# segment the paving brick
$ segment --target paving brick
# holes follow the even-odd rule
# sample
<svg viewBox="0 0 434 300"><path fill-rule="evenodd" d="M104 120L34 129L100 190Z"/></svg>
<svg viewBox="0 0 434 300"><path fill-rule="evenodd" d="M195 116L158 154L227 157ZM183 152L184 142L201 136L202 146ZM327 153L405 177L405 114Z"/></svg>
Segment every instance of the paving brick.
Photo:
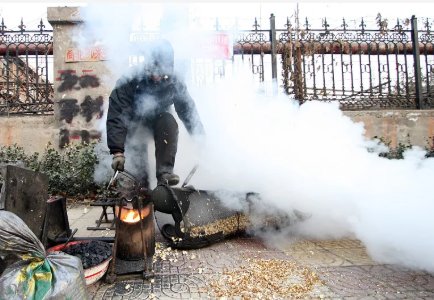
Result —
<svg viewBox="0 0 434 300"><path fill-rule="evenodd" d="M212 299L216 297L210 294L209 282L220 278L225 271L235 270L241 266L247 266L251 260L268 259L294 262L318 274L323 284L315 284L304 298L338 299L434 299L434 277L426 272L390 265L381 264L371 259L360 241L353 239L329 240L290 240L280 243L278 248L272 247L257 237L243 235L200 249L185 251L178 250L176 259L157 260L154 264L156 274L152 281L142 279L140 275L119 277L115 284L108 284L103 280L87 288L90 294L95 300L130 299ZM75 207L68 210L72 228L79 227L80 236L113 236L115 231L86 231L87 226L95 226L95 220L99 218L99 207ZM156 241L165 244L164 240L156 227Z"/></svg>

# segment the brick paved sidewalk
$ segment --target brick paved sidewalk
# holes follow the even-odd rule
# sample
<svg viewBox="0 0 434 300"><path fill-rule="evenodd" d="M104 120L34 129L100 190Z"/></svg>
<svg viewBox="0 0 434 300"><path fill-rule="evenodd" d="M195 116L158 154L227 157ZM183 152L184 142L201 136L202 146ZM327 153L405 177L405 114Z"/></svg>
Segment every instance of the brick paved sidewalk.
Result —
<svg viewBox="0 0 434 300"><path fill-rule="evenodd" d="M280 249L268 247L257 237L239 237L203 249L184 251L169 251L165 257L161 254L156 255L155 269L157 274L152 280L146 281L139 277L126 280L119 280L110 285L102 280L87 288L94 299L218 299L217 295L222 292L223 287L232 285L231 276L235 278L235 286L241 290L250 287L242 281L251 280L253 293L255 288L264 290L264 278L268 273L267 266L281 266L282 271L292 271L285 283L277 281L278 272L271 276L277 299L292 299L297 295L306 299L434 299L434 277L429 274L396 266L377 263L369 258L363 245L358 240L302 241L290 243ZM87 231L86 226L93 226L101 211L98 207L77 206L67 209L71 228L79 228L77 236L112 236L114 231ZM298 294L279 294L279 289L296 283L303 291ZM258 268L258 264L265 264L266 268L260 270L264 276L260 275L253 267ZM157 239L158 244L164 246L164 241L158 234ZM250 295L247 299L258 299L260 293ZM242 274L253 274L250 278ZM265 293L264 297L272 297Z"/></svg>

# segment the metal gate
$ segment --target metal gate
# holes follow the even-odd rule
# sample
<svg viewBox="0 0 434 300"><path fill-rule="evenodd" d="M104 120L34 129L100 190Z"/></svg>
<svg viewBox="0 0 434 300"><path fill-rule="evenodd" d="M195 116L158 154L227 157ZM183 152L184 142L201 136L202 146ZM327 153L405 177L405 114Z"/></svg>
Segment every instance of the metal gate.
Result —
<svg viewBox="0 0 434 300"><path fill-rule="evenodd" d="M44 30L45 26L41 20L38 26L39 30L26 30L26 26L21 22L17 31L6 30L3 18L0 27L0 69L1 73L0 82L0 115L19 114L53 114L53 101L54 93L52 81L49 77L49 68L52 68L52 45L53 39L51 30Z"/></svg>

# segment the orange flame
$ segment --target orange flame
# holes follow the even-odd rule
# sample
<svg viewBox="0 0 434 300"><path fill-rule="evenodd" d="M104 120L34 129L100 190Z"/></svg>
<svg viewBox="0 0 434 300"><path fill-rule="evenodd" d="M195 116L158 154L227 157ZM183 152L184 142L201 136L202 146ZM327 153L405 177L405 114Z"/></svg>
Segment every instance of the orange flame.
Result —
<svg viewBox="0 0 434 300"><path fill-rule="evenodd" d="M130 223L135 223L139 221L140 219L140 217L137 210L128 210L128 212L123 214L121 214L121 219L123 222Z"/></svg>
<svg viewBox="0 0 434 300"><path fill-rule="evenodd" d="M126 208L122 208L120 218L120 220L126 223L135 223L139 221L140 219L139 210L137 209ZM149 215L150 211L150 207L144 206L146 207L142 208L141 217L144 218ZM116 206L115 211L117 217L119 214L119 207Z"/></svg>

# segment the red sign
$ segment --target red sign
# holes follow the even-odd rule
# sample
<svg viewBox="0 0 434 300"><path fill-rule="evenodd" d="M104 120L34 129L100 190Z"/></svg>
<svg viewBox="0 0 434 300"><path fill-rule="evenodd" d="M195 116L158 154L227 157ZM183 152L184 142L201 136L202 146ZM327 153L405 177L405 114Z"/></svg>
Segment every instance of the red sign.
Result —
<svg viewBox="0 0 434 300"><path fill-rule="evenodd" d="M69 48L66 50L65 57L65 62L70 62L91 61L101 61L106 60L105 50L101 47L91 47L89 48Z"/></svg>
<svg viewBox="0 0 434 300"><path fill-rule="evenodd" d="M203 53L205 57L209 58L220 59L230 59L231 57L230 36L226 33L212 33L214 34L207 35L203 38L201 47L201 54Z"/></svg>

